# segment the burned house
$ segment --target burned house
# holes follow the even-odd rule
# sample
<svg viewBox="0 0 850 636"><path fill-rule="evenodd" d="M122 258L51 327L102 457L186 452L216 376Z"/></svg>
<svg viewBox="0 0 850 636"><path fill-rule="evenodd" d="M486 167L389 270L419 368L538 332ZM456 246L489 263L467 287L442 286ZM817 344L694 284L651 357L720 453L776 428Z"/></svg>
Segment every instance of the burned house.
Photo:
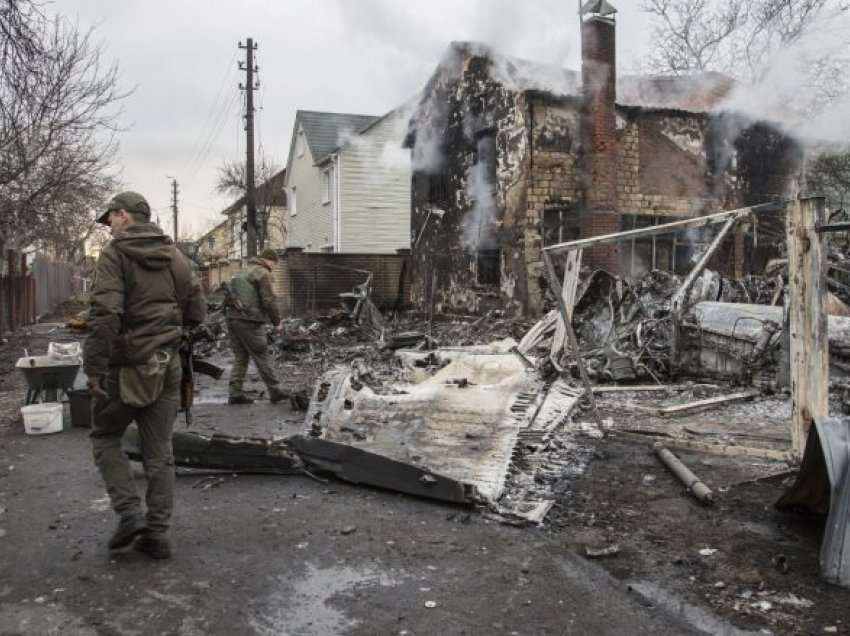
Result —
<svg viewBox="0 0 850 636"><path fill-rule="evenodd" d="M616 76L615 22L611 14L588 13L582 19L582 73L503 57L485 45L454 42L425 88L412 120L407 142L413 153L412 240L415 303L435 305L437 311L469 313L500 306L514 313L538 314L542 308L545 286L542 250L547 245L696 216L770 200L786 193L797 169L800 154L796 144L765 124L745 121L721 107L734 85L728 77L711 73L676 78ZM651 269L684 272L693 255L695 235L658 237L589 249L582 263L623 276L637 276ZM717 259L733 275L760 268L771 254L743 231L733 237Z"/></svg>

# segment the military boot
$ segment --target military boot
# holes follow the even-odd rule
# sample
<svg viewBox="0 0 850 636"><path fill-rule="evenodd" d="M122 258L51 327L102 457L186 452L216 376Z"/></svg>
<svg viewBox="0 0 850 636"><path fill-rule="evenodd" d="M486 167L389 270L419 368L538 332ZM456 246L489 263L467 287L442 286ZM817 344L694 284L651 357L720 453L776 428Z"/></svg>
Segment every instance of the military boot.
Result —
<svg viewBox="0 0 850 636"><path fill-rule="evenodd" d="M254 400L244 395L236 395L228 397L228 404L233 405L244 405L253 404Z"/></svg>
<svg viewBox="0 0 850 636"><path fill-rule="evenodd" d="M269 390L269 399L272 404L275 404L287 398L289 394L279 389L273 388Z"/></svg>
<svg viewBox="0 0 850 636"><path fill-rule="evenodd" d="M146 531L147 527L143 516L139 511L125 516L122 516L116 529L109 540L108 545L110 550L120 549L130 545L136 536Z"/></svg>
<svg viewBox="0 0 850 636"><path fill-rule="evenodd" d="M149 556L154 559L169 559L172 555L171 543L163 532L149 532L141 535L134 545L134 549Z"/></svg>

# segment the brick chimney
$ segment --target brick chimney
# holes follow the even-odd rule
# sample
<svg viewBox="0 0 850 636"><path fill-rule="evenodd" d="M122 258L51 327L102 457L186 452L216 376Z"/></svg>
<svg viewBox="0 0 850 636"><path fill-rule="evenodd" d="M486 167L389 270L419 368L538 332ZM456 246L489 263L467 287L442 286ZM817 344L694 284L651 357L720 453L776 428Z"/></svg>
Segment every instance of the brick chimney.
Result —
<svg viewBox="0 0 850 636"><path fill-rule="evenodd" d="M584 151L586 207L581 230L583 237L591 237L620 231L620 216L616 208L616 167L617 163L616 142L616 46L614 8L605 1L592 0L583 7L581 24L583 101L582 134ZM617 274L620 270L619 245L611 244L585 251L586 262L593 267L603 268Z"/></svg>

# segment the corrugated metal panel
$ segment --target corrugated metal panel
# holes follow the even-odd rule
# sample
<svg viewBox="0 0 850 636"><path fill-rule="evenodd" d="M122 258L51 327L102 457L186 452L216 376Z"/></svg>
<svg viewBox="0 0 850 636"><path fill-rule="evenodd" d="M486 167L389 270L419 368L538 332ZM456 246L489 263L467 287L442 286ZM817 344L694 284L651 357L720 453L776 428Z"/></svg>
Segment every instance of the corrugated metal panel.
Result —
<svg viewBox="0 0 850 636"><path fill-rule="evenodd" d="M402 148L403 137L406 132L406 121L397 113L378 123L353 140L340 150L341 164L341 252L394 253L398 248L410 248L411 170L408 151Z"/></svg>

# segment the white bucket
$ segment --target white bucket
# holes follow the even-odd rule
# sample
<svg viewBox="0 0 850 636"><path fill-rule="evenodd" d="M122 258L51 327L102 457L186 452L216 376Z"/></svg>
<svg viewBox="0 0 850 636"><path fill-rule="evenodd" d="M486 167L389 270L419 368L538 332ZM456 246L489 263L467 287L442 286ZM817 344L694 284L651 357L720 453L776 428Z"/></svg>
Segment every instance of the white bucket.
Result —
<svg viewBox="0 0 850 636"><path fill-rule="evenodd" d="M25 406L21 408L26 433L30 435L37 435L61 432L63 429L63 407L62 403L43 403Z"/></svg>

